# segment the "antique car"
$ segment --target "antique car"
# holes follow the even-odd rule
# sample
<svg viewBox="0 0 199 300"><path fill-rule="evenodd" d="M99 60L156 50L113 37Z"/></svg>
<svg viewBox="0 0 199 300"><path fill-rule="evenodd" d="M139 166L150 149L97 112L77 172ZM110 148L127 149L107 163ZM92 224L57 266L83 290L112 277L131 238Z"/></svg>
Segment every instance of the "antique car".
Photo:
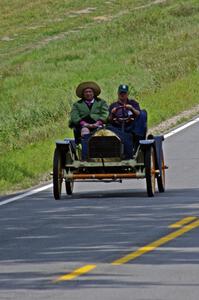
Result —
<svg viewBox="0 0 199 300"><path fill-rule="evenodd" d="M163 148L162 146L164 139L163 135L155 136L151 134L147 136L147 127L143 139L141 139L132 134L134 142L133 154L132 159L124 159L124 151L122 142L118 135L106 127L102 128L98 128L89 138L87 142L87 155L86 160L82 160L81 151L81 138L80 140L76 137L73 139L67 138L62 141L56 141L56 146L54 154L53 167L53 192L55 200L61 199L62 187L64 183L67 196L68 195L72 195L74 183L79 181L88 182L94 182L98 181L105 182L114 182L129 179L146 179L146 187L148 196L153 198L155 191L156 179L159 192L165 192L165 170L166 168L164 160ZM121 122L127 122L124 117Z"/></svg>

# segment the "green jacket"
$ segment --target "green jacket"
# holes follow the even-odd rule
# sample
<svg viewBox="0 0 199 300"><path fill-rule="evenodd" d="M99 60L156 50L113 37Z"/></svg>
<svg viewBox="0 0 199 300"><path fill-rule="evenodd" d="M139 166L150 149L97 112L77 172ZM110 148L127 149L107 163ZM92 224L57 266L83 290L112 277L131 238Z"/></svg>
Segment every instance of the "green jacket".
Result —
<svg viewBox="0 0 199 300"><path fill-rule="evenodd" d="M89 116L95 121L99 120L99 119L105 122L106 122L107 119L109 114L108 107L107 103L103 100L99 98L96 98L93 104L91 109L89 109L87 105L84 101L85 100L81 99L73 104L73 106L70 114L69 127L71 127L71 128L79 124L79 123L82 119L87 117Z"/></svg>

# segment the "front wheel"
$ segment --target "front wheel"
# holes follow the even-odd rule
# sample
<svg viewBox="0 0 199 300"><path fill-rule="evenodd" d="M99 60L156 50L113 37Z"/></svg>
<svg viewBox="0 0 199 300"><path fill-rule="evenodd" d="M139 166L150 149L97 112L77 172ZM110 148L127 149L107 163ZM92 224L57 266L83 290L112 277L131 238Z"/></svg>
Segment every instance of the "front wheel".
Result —
<svg viewBox="0 0 199 300"><path fill-rule="evenodd" d="M61 152L56 148L54 153L53 168L53 192L55 200L57 200L61 199L61 194L63 178L62 173L62 167Z"/></svg>
<svg viewBox="0 0 199 300"><path fill-rule="evenodd" d="M145 154L145 173L146 179L147 193L149 197L154 197L155 191L155 154L154 149L151 145L151 147L147 148Z"/></svg>
<svg viewBox="0 0 199 300"><path fill-rule="evenodd" d="M72 179L67 179L69 180L65 180L65 184L66 194L68 195L72 195L73 191L74 184L74 180ZM70 164L74 161L75 157L74 159L74 155L71 150L70 148L69 150L66 154L65 161L66 165L69 164ZM71 171L71 169L67 167L66 168L66 173L70 173Z"/></svg>
<svg viewBox="0 0 199 300"><path fill-rule="evenodd" d="M161 162L161 171L157 178L158 189L160 193L165 191L165 165L163 152L162 151Z"/></svg>

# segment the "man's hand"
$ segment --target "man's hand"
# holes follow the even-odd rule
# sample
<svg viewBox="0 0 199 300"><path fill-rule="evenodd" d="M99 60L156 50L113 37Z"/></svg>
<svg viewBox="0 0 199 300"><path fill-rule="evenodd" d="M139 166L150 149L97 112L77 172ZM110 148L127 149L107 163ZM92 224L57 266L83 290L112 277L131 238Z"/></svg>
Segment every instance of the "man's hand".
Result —
<svg viewBox="0 0 199 300"><path fill-rule="evenodd" d="M89 124L85 121L81 120L83 121L80 121L81 128L82 127L87 127Z"/></svg>
<svg viewBox="0 0 199 300"><path fill-rule="evenodd" d="M123 109L121 108L127 109L131 111L133 111L133 107L129 104L125 104L123 105L119 106L121 107L114 107L111 111L112 114L115 114L116 113L118 109Z"/></svg>
<svg viewBox="0 0 199 300"><path fill-rule="evenodd" d="M93 124L88 124L86 127L90 129L93 129L98 127L99 126L95 123Z"/></svg>
<svg viewBox="0 0 199 300"><path fill-rule="evenodd" d="M111 111L112 114L115 114L117 111L117 107L114 107Z"/></svg>
<svg viewBox="0 0 199 300"><path fill-rule="evenodd" d="M94 125L95 124L89 124L88 123L87 128L91 129L95 128Z"/></svg>
<svg viewBox="0 0 199 300"><path fill-rule="evenodd" d="M132 112L135 116L139 116L140 115L140 111L136 109L131 105L129 104L127 104L123 106L125 107L125 108Z"/></svg>
<svg viewBox="0 0 199 300"><path fill-rule="evenodd" d="M133 107L129 104L125 104L124 107L125 108L131 111L133 111Z"/></svg>

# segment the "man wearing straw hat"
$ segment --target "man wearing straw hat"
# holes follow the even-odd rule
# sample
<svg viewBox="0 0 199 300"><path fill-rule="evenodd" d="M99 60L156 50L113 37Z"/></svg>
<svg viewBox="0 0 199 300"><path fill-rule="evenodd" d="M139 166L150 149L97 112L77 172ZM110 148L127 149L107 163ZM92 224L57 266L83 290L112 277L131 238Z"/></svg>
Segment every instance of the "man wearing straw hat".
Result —
<svg viewBox="0 0 199 300"><path fill-rule="evenodd" d="M98 84L92 81L80 83L76 89L76 95L81 99L74 103L70 114L69 127L75 129L76 141L80 135L85 140L92 132L105 123L107 119L109 114L108 107L107 103L99 97L101 90ZM84 146L82 150L83 154L83 158L86 154L86 150ZM82 143L82 147L83 145L86 143Z"/></svg>

